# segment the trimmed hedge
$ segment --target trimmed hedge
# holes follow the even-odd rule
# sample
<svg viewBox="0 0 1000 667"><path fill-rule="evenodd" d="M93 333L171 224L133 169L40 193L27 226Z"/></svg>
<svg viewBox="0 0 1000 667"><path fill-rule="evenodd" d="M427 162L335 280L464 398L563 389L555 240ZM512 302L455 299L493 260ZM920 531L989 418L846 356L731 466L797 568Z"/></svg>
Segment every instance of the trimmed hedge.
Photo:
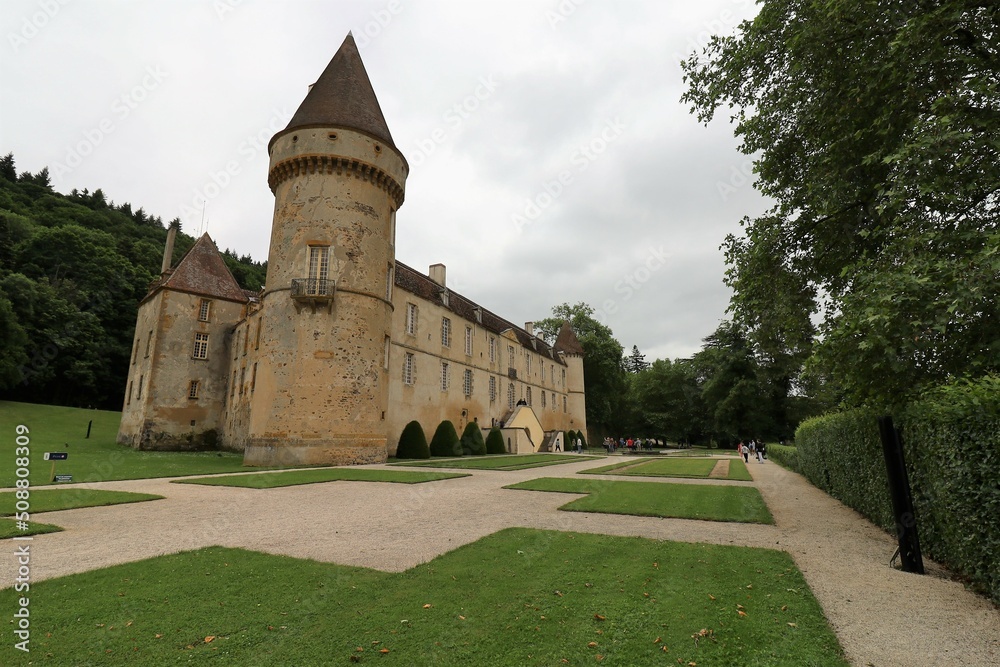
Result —
<svg viewBox="0 0 1000 667"><path fill-rule="evenodd" d="M507 452L503 436L500 430L494 427L489 432L485 440L486 452L488 454L506 454Z"/></svg>
<svg viewBox="0 0 1000 667"><path fill-rule="evenodd" d="M776 463L792 471L799 472L798 455L798 451L796 447L792 446L773 444L766 445L766 452L768 460Z"/></svg>
<svg viewBox="0 0 1000 667"><path fill-rule="evenodd" d="M408 423L404 428L400 436L396 452L396 459L429 459L431 455L429 447L424 433L420 423L414 420Z"/></svg>
<svg viewBox="0 0 1000 667"><path fill-rule="evenodd" d="M488 452L478 422L469 422L466 426L461 437L461 447L464 455L484 455Z"/></svg>
<svg viewBox="0 0 1000 667"><path fill-rule="evenodd" d="M902 433L905 456L923 553L970 580L973 586L1000 604L1000 489L1000 377L990 376L978 380L940 387L908 406L895 420ZM894 529L884 463L874 411L855 410L807 420L796 433L798 469L814 484L893 533Z"/></svg>
<svg viewBox="0 0 1000 667"><path fill-rule="evenodd" d="M432 456L451 457L459 457L463 455L461 443L452 421L444 420L438 426L432 438L429 448Z"/></svg>

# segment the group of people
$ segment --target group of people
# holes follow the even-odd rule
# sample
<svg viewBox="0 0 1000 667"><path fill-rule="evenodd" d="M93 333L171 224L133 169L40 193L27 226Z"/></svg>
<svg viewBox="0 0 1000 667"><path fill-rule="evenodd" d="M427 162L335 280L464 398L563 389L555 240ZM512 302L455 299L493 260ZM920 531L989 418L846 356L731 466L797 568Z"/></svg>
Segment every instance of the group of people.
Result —
<svg viewBox="0 0 1000 667"><path fill-rule="evenodd" d="M643 441L641 438L632 439L631 437L627 438L622 437L617 440L611 437L605 437L603 445L609 454L616 452L620 449L628 452L648 450L652 450L652 440Z"/></svg>
<svg viewBox="0 0 1000 667"><path fill-rule="evenodd" d="M758 462L762 463L766 458L766 443L752 439L746 445L742 440L738 443L737 448L739 454L743 456L745 462L748 463L751 455L756 456Z"/></svg>

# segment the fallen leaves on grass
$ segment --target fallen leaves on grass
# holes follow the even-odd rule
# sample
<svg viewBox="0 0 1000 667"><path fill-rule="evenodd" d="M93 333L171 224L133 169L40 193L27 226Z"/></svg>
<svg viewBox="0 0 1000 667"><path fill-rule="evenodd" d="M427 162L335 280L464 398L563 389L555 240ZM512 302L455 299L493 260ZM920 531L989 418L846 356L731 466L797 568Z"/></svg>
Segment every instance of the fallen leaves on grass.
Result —
<svg viewBox="0 0 1000 667"><path fill-rule="evenodd" d="M594 619L598 621L605 621L606 617L602 615L598 614L594 614Z"/></svg>

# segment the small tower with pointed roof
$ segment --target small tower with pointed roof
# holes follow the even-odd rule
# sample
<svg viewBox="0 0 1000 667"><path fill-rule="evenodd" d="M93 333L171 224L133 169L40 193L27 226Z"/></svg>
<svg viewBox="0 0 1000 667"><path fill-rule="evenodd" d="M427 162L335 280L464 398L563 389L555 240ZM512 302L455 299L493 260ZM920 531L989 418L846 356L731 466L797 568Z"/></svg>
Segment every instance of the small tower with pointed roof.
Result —
<svg viewBox="0 0 1000 667"><path fill-rule="evenodd" d="M168 239L160 277L153 282L148 293L140 303L120 427L117 442L141 449L168 450L216 448L222 436L222 418L225 405L231 329L244 315L248 298L230 272L215 244L207 233L201 236L174 267L171 256L176 229L172 228Z"/></svg>
<svg viewBox="0 0 1000 667"><path fill-rule="evenodd" d="M569 322L564 321L553 347L555 351L563 360L567 367L566 398L567 402L568 414L573 416L570 420L570 429L587 433L585 384L583 364L584 350Z"/></svg>
<svg viewBox="0 0 1000 667"><path fill-rule="evenodd" d="M262 297L259 358L244 457L249 465L294 464L340 464L380 462L386 459L386 418L389 377L387 365L391 334L394 261L395 213L403 202L408 165L393 141L352 35L348 35L331 62L313 85L286 128L271 138L268 183L275 197L266 287Z"/></svg>

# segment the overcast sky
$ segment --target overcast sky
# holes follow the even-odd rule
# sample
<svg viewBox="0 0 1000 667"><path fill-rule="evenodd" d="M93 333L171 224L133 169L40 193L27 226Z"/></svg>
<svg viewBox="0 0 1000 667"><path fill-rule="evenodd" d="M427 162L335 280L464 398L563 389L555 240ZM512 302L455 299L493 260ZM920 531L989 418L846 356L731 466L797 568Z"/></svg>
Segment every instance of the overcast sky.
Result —
<svg viewBox="0 0 1000 667"><path fill-rule="evenodd" d="M397 259L425 272L433 262L447 264L449 286L516 324L549 316L553 305L583 301L591 305L627 350L636 344L648 359L690 357L724 317L729 298L720 244L728 233L738 233L740 219L767 206L748 181L749 166L725 117L705 128L679 100L684 88L679 61L717 32L728 32L757 9L749 0L658 1L533 0L493 2L413 0L346 1L192 0L149 2L98 0L5 0L0 26L0 155L13 151L19 171L49 168L57 191L101 188L116 203L127 201L166 221L180 216L185 231L196 236L205 226L220 248L266 260L274 201L266 182L269 137L282 129L349 32L353 32L393 138L410 164L405 203L398 213Z"/></svg>

